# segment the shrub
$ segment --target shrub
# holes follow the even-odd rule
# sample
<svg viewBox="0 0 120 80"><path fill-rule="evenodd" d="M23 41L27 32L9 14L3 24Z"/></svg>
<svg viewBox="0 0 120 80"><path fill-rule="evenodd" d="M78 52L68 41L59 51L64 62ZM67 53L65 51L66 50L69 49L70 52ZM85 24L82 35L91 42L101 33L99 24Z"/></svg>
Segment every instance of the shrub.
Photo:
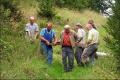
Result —
<svg viewBox="0 0 120 80"><path fill-rule="evenodd" d="M50 19L55 16L55 12L53 0L39 0L39 15L44 17L48 17L46 18Z"/></svg>

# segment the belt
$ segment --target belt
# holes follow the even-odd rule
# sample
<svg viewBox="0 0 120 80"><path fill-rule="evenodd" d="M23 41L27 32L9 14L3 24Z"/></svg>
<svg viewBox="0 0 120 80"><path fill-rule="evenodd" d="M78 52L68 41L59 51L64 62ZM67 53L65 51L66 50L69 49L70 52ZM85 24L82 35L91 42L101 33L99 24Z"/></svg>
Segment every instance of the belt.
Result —
<svg viewBox="0 0 120 80"><path fill-rule="evenodd" d="M72 46L61 46L64 47L72 48Z"/></svg>

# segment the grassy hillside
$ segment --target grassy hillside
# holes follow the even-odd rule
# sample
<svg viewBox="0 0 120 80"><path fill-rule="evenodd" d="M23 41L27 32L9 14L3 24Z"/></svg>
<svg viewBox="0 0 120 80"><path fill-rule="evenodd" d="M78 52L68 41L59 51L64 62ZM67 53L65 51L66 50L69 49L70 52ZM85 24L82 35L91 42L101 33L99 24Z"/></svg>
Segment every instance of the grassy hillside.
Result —
<svg viewBox="0 0 120 80"><path fill-rule="evenodd" d="M1 66L0 75L1 79L113 79L118 78L117 74L115 74L116 69L115 68L116 64L116 60L112 54L113 54L111 50L110 50L105 46L106 44L104 40L103 41L104 37L107 33L103 27L101 26L104 25L106 22L106 18L105 18L99 14L92 11L86 10L81 11L77 11L61 8L56 8L57 13L56 18L55 17L52 21L54 25L54 29L56 30L57 36L59 38L60 33L63 29L63 25L68 24L69 24L74 27L75 23L80 22L84 27L88 20L89 19L93 18L98 28L98 30L100 33L101 41L99 49L99 51L107 52L107 53L111 54L110 56L106 57L100 57L96 62L95 66L81 67L77 67L76 60L75 63L74 68L72 72L68 73L64 73L63 68L61 54L61 50L60 46L58 46L54 47L53 59L53 63L51 66L47 65L46 59L45 59L43 55L40 54L39 47L39 39L37 39L35 44L31 44L24 39L24 35L23 37L18 36L18 37L7 36L8 42L10 38L12 42L13 43L11 43L14 48L12 52L10 52L9 57L9 58L2 60L0 64ZM37 17L37 11L38 7L37 6L37 2L35 2L35 0L29 2L29 0L23 0L25 1L21 1L20 6L21 9L24 13L24 17L26 24L27 22L27 18L31 15L33 15ZM39 24L40 30L45 24L47 19L39 17L41 18L37 18L37 23ZM69 22L65 21L69 18ZM24 23L22 26L25 25Z"/></svg>

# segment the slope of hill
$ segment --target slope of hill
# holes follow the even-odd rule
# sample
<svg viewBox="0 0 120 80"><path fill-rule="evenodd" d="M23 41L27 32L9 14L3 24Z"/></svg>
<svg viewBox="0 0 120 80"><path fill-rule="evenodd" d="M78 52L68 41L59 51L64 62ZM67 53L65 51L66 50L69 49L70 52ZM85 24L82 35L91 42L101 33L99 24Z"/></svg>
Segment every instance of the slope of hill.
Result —
<svg viewBox="0 0 120 80"><path fill-rule="evenodd" d="M95 22L98 27L98 31L100 32L101 42L100 44L99 51L104 51L111 54L109 55L111 56L104 57L100 57L96 62L94 66L82 67L78 67L75 60L75 63L73 71L69 73L64 73L61 59L61 50L60 46L58 46L54 47L54 51L53 56L54 58L53 63L51 66L47 65L46 60L44 56L40 54L39 47L39 39L37 39L35 44L31 44L24 39L24 37L18 37L14 38L10 37L11 40L16 41L16 43L14 43L15 47L16 50L10 55L9 60L5 60L1 61L0 66L1 64L1 72L0 70L1 76L0 74L1 79L114 79L118 78L117 74L115 74L115 66L116 60L112 54L112 51L110 50L105 46L106 44L104 40L104 37L107 33L103 27L101 26L104 25L106 22L106 18L95 12L87 10L79 11L70 10L65 8L56 8L57 13L56 18L55 17L52 21L54 25L54 29L56 30L57 36L59 38L60 33L63 29L63 27L65 24L69 24L72 26L73 26L78 22L80 22L84 27L88 20L89 19L93 18ZM34 1L29 2L29 0L26 0L26 2L21 1L21 5L20 6L22 10L24 13L25 19L27 23L27 21L26 16L27 18L31 15L33 15L37 17L37 5L33 5L38 3ZM37 22L41 28L42 27L45 26L46 21L45 18L37 18ZM55 19L58 17L59 17L59 19ZM69 21L65 21L68 19L69 19Z"/></svg>

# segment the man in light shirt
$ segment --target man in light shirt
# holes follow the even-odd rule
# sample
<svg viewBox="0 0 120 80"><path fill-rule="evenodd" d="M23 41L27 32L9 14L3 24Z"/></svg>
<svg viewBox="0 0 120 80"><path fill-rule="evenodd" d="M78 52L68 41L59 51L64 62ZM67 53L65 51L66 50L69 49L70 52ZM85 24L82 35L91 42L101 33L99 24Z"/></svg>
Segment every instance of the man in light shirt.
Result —
<svg viewBox="0 0 120 80"><path fill-rule="evenodd" d="M94 62L95 54L98 48L99 38L99 32L95 29L94 29L92 25L88 23L86 26L86 27L89 32L88 33L88 37L87 44L86 42L87 47L84 51L82 55L82 62L85 63L88 61L89 58L89 62L93 64L94 64Z"/></svg>
<svg viewBox="0 0 120 80"><path fill-rule="evenodd" d="M26 33L26 37L31 41L32 44L36 38L38 34L39 29L37 23L36 25L34 16L32 16L28 19L30 19L30 23L27 23L25 29Z"/></svg>
<svg viewBox="0 0 120 80"><path fill-rule="evenodd" d="M75 56L78 66L81 66L82 65L81 56L85 47L85 43L86 33L83 28L81 24L79 23L76 24L77 36L77 40L76 47Z"/></svg>
<svg viewBox="0 0 120 80"><path fill-rule="evenodd" d="M94 21L91 19L87 22L92 25L94 29L98 29L97 28L95 25Z"/></svg>

